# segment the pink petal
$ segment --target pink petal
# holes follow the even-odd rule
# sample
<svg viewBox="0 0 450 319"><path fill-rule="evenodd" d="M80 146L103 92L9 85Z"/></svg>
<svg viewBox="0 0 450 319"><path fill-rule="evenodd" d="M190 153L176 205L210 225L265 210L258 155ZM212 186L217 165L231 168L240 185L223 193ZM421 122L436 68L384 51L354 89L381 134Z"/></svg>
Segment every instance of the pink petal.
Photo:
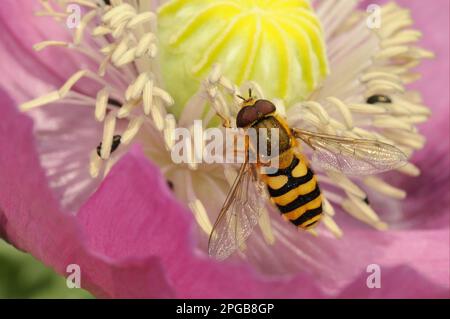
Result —
<svg viewBox="0 0 450 319"><path fill-rule="evenodd" d="M339 298L350 299L380 298L387 299L410 298L449 298L449 293L448 289L440 287L433 283L423 276L407 266L401 267L381 268L380 288L369 288L367 284L367 278L373 271L363 274L344 290L339 296Z"/></svg>
<svg viewBox="0 0 450 319"><path fill-rule="evenodd" d="M63 213L49 188L43 171L40 166L33 141L32 128L32 122L25 116L20 114L12 105L10 98L0 91L0 99L2 107L2 120L0 124L0 178L2 182L0 190L0 234L18 248L28 252L48 265L53 267L59 273L66 275L66 267L70 264L79 264L82 271L82 285L98 296L111 297L167 297L172 295L158 261L153 258L137 259L133 257L126 259L111 259L90 250L84 245L85 240L75 217Z"/></svg>
<svg viewBox="0 0 450 319"><path fill-rule="evenodd" d="M77 216L84 227L89 239L89 244L92 249L111 258L145 258L149 256L158 256L164 270L178 297L201 298L246 297L285 297L318 296L318 291L309 279L300 277L290 280L277 278L263 279L252 271L249 267L242 264L218 263L196 249L192 234L193 226L192 214L174 199L158 169L150 164L139 151L135 150L130 154L125 156L115 167L97 192L80 211Z"/></svg>
<svg viewBox="0 0 450 319"><path fill-rule="evenodd" d="M40 52L33 51L33 45L44 40L53 40L72 41L71 29L65 28L65 22L58 23L51 17L36 17L35 12L44 10L38 1L14 0L4 0L0 9L0 30L4 37L0 43L0 84L14 100L17 104L33 99L58 88L73 74L81 69L90 69L96 72L98 68L86 56L66 48L50 47ZM34 119L39 154L50 183L63 207L72 210L77 209L97 185L98 181L92 179L88 173L89 153L99 145L101 137L101 126L94 118L94 102L91 107L56 103L52 105L39 108L28 113ZM97 91L103 87L88 80L79 82L73 89L79 93L86 93L94 99ZM86 31L85 40L89 36ZM108 75L104 80L109 81Z"/></svg>
<svg viewBox="0 0 450 319"><path fill-rule="evenodd" d="M101 178L93 179L89 173L90 154L100 143L103 125L95 120L93 107L67 104L63 103L57 103L36 109L27 114L31 115L34 121L34 128L38 153L50 185L62 207L75 213L100 183Z"/></svg>
<svg viewBox="0 0 450 319"><path fill-rule="evenodd" d="M450 188L450 141L447 135L450 129L449 118L449 110L450 100L449 96L450 54L448 43L449 36L449 19L450 3L446 0L423 1L419 0L399 0L395 2L405 8L410 9L414 23L413 27L423 33L420 46L435 53L435 59L424 61L415 71L421 74L422 78L409 87L413 90L417 90L423 97L423 104L428 106L432 112L432 116L429 121L420 126L420 133L426 137L427 141L424 148L415 154L413 161L423 172L419 178L402 177L393 177L394 185L407 191L409 197L404 202L402 210L404 213L398 221L398 216L384 216L382 217L396 227L409 228L448 228L449 222L450 192L446 191ZM361 4L361 8L365 8L370 4L376 3L383 4L389 2L384 0L371 1L367 0Z"/></svg>
<svg viewBox="0 0 450 319"><path fill-rule="evenodd" d="M448 227L449 221L450 194L448 190L450 186L450 141L448 135L450 130L449 119L449 110L450 100L449 96L450 54L448 42L450 29L449 22L450 2L445 0L437 0L430 2L426 2L418 0L410 1L402 0L398 2L411 10L413 18L417 27L423 34L421 45L426 49L435 53L436 57L420 66L416 71L422 74L422 79L411 86L422 94L424 100L424 104L429 106L433 113L431 119L420 128L427 139L427 145L413 158L422 171L421 178L410 182L409 185L404 185L409 194L406 210L416 211L416 221L421 216L426 227Z"/></svg>
<svg viewBox="0 0 450 319"><path fill-rule="evenodd" d="M37 17L34 13L43 9L38 1L20 0L3 0L0 9L0 31L2 35L2 41L0 41L0 83L17 103L21 103L50 91L62 85L68 77L80 69L80 66L87 67L94 64L82 54L64 48L48 48L40 52L33 51L33 47L36 43L48 40L71 41L70 29L64 28L64 21L58 23L50 17ZM83 86L82 90L89 90L89 87Z"/></svg>
<svg viewBox="0 0 450 319"><path fill-rule="evenodd" d="M401 266L406 266L412 269L435 286L436 288L449 290L449 284L448 279L450 275L448 249L448 245L447 241L449 234L448 229L442 230L392 230L388 232L366 231L351 230L346 232L349 241L351 241L349 250L360 255L366 255L364 263L352 262L354 268L358 264L362 269L370 264L379 264L383 269ZM415 282L414 277L407 278L406 276L393 279L399 286L406 285L409 281L410 286L418 289L422 289L421 282ZM395 293L402 294L399 288ZM351 258L348 254L347 261Z"/></svg>

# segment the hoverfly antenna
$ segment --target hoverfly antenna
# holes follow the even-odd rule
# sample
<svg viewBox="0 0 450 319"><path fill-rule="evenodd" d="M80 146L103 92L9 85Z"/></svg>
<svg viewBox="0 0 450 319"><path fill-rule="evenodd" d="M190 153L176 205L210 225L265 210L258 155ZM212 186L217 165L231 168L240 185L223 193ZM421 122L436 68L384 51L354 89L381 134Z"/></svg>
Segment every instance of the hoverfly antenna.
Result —
<svg viewBox="0 0 450 319"><path fill-rule="evenodd" d="M249 88L249 99L253 98L252 97L252 88Z"/></svg>
<svg viewBox="0 0 450 319"><path fill-rule="evenodd" d="M246 99L240 95L236 95L236 96L244 101L246 101Z"/></svg>

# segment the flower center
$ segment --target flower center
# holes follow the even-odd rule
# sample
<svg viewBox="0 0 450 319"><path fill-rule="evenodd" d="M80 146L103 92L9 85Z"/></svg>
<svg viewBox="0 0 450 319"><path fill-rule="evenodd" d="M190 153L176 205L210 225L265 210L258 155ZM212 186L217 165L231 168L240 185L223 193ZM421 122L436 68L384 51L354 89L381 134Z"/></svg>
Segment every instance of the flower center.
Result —
<svg viewBox="0 0 450 319"><path fill-rule="evenodd" d="M321 25L308 1L233 0L219 1L202 0L198 1L181 1L173 0L164 5L158 12L158 31L161 49L161 59L165 85L175 99L176 105L175 112L177 116L189 97L198 89L200 79L205 78L215 63L222 65L224 75L239 85L249 80L261 83L269 98L280 98L289 103L302 100L315 88L320 80L326 75L328 70Z"/></svg>

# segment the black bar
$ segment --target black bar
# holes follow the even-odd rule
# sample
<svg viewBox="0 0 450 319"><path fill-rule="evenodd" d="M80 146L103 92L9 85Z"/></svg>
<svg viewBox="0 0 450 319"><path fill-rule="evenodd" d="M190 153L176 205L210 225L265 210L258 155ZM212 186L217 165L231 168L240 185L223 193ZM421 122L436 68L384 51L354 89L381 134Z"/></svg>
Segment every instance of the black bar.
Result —
<svg viewBox="0 0 450 319"><path fill-rule="evenodd" d="M167 300L99 300L94 299L86 300L0 300L0 306L4 313L9 306L16 317L31 310L34 316L41 312L46 315L50 312L60 318L68 314L83 317L89 316L98 310L103 318L110 314L115 318L134 318L138 316L142 318L299 318L303 319L307 316L321 316L325 315L351 317L352 314L359 318L369 314L373 317L378 316L382 319L387 315L387 307L396 307L403 318L410 313L417 316L422 310L424 314L429 314L430 309L439 314L439 307L446 313L449 305L449 300L326 300L211 300L181 300L177 299Z"/></svg>

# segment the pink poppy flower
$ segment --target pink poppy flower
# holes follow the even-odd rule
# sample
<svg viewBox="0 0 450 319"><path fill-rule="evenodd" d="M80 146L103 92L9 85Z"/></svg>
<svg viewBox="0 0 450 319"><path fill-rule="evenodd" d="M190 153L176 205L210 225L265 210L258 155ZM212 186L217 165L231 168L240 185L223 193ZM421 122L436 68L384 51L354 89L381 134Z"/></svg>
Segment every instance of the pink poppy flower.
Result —
<svg viewBox="0 0 450 319"><path fill-rule="evenodd" d="M118 54L119 43L92 36L117 31L109 20L103 20L102 28L91 27L112 10L99 1L92 1L94 7L86 7L85 18L72 46L70 32L59 24L67 16L35 2L6 0L1 9L0 25L4 38L0 41L2 118L0 129L0 236L14 246L31 254L63 275L71 264L80 265L82 286L99 297L148 298L328 298L386 298L449 297L449 175L448 106L449 100L448 1L398 1L403 7L411 8L416 28L425 33L421 45L435 52L435 61L424 63L418 70L424 78L404 90L404 86L416 78L407 68L431 54L413 44L418 34L410 30L410 17L398 7L385 7L386 23L397 17L412 39L396 38L382 27L377 37L361 27L361 10L347 0L333 2L339 14L325 4L317 4L317 15L324 28L324 40L328 48L329 73L320 88L321 75L313 70L313 103L306 108L287 107L286 111L293 124L305 122L308 116L316 116L319 130L323 119L335 120L342 125L352 124L359 132L389 139L410 155L419 150L401 171L357 182L340 176L318 173L327 195L326 221L316 236L298 232L272 212L249 240L245 249L223 263L208 257L206 247L211 218L217 214L228 188L224 165L204 165L180 168L171 164L167 149L167 126L188 126L192 119L202 116L206 92L201 89L214 87L224 96L226 90L209 77L191 97L182 102L183 97L172 98L156 75L164 73L164 61L159 71L155 64L156 48L145 33L134 34L147 42L139 55L137 47L127 47ZM376 114L353 116L365 104L364 95L377 85L384 86L396 103L415 111L409 116L379 119ZM150 0L148 7L132 11L129 19L152 21L155 15L147 13L161 4ZM367 282L372 264L381 268L381 288L370 288ZM427 104L432 110L432 118L419 128L429 143L425 144L415 125L426 120L429 114L421 105ZM328 104L342 106L344 116L334 118ZM113 132L121 131L121 146L113 151ZM271 98L271 89L254 83L254 88ZM394 58L407 58L411 65L397 65L391 63ZM165 117L174 102L178 117ZM135 61L144 57L153 62L143 67ZM221 61L225 67L220 79L227 79L226 61ZM43 12L53 18L35 16L34 12ZM362 74L370 85L362 88ZM19 106L32 110L24 114L18 110ZM96 73L105 60L105 72ZM161 34L161 48L164 55L164 38ZM414 91L423 93L423 103ZM101 51L108 43L117 45ZM390 79L397 83L394 93ZM363 204L367 195L371 205ZM294 120L296 114L304 117L300 120ZM104 145L96 150L101 139ZM153 102L148 101L150 89Z"/></svg>

